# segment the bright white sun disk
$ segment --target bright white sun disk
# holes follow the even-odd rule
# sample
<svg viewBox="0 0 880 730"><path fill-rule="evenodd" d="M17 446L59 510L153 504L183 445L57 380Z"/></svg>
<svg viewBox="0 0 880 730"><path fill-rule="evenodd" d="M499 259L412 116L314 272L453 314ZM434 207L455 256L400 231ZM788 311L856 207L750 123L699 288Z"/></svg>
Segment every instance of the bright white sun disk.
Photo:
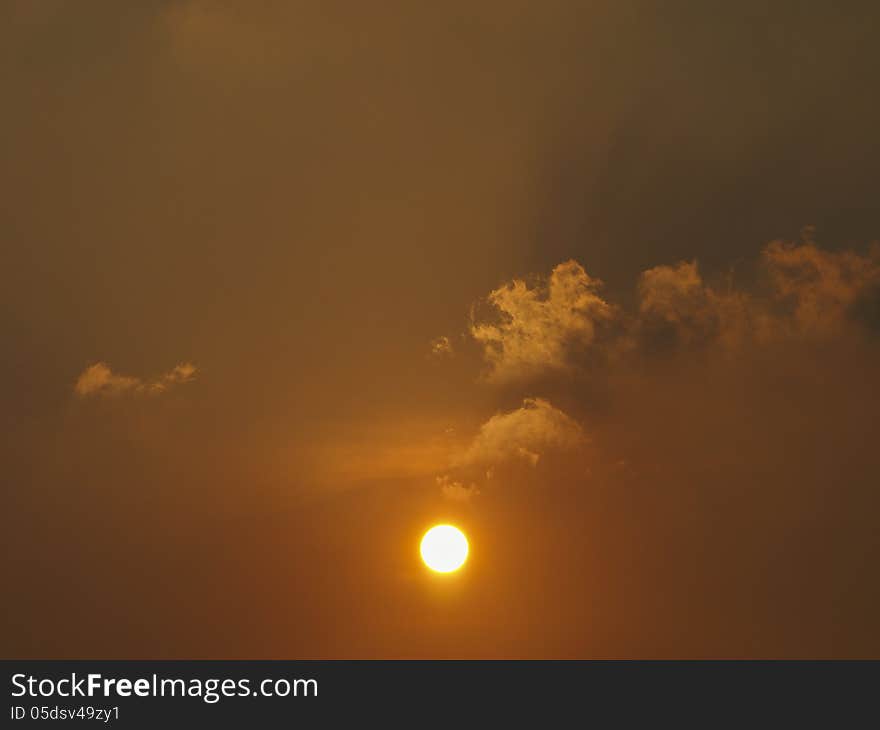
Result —
<svg viewBox="0 0 880 730"><path fill-rule="evenodd" d="M468 555L468 542L462 531L451 525L437 525L428 530L423 537L420 546L421 557L429 568L437 572L446 573L454 571L460 568L466 560Z"/></svg>

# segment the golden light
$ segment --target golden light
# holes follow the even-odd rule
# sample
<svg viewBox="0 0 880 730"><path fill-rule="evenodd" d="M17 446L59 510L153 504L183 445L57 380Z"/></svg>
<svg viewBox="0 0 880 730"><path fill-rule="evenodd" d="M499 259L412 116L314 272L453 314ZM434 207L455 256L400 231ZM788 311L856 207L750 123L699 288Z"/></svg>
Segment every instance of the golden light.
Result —
<svg viewBox="0 0 880 730"><path fill-rule="evenodd" d="M421 556L426 565L435 572L446 573L458 570L466 561L469 549L467 539L462 531L452 525L445 524L435 526L428 530L421 540L420 549Z"/></svg>

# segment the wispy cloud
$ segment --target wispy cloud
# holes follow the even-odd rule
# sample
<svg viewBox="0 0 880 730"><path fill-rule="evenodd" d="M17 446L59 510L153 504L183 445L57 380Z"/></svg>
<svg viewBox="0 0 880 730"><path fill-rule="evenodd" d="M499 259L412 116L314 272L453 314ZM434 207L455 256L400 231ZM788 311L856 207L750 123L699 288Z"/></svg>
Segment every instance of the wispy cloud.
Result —
<svg viewBox="0 0 880 730"><path fill-rule="evenodd" d="M430 346L431 354L436 357L450 357L454 355L454 348L448 336L440 336L431 341Z"/></svg>
<svg viewBox="0 0 880 730"><path fill-rule="evenodd" d="M74 393L80 397L102 396L109 397L128 395L159 395L174 386L187 383L194 379L197 369L194 365L188 362L180 363L167 372L152 380L146 380L139 377L115 373L105 362L97 362L87 367L79 376L74 387Z"/></svg>
<svg viewBox="0 0 880 730"><path fill-rule="evenodd" d="M451 501L463 503L469 503L473 497L480 495L480 490L473 484L466 486L460 481L454 480L448 475L436 476L436 483L440 487L441 493L445 498Z"/></svg>

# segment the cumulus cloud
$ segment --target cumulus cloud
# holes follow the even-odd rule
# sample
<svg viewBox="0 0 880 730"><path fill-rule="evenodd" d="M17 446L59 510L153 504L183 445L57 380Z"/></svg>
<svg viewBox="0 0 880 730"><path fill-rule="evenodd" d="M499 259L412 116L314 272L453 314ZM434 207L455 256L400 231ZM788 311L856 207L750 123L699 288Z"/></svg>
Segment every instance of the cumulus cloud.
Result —
<svg viewBox="0 0 880 730"><path fill-rule="evenodd" d="M522 460L534 466L545 452L552 450L565 450L574 448L586 441L586 437L579 423L542 398L525 398L521 407L512 411L494 415L482 425L473 441L456 462L457 466L479 465L488 466L512 460Z"/></svg>
<svg viewBox="0 0 880 730"><path fill-rule="evenodd" d="M589 276L578 262L571 260L555 266L547 282L541 281L534 288L517 279L490 292L488 302L493 311L493 318L484 322L473 319L470 330L472 337L483 346L485 356L490 368L487 379L497 382L507 382L530 377L546 370L565 370L572 366L570 355L578 349L588 348L596 342L604 326L614 318L614 309L597 294L603 282Z"/></svg>
<svg viewBox="0 0 880 730"><path fill-rule="evenodd" d="M494 319L479 321L472 317L471 335L481 346L490 368L487 379L496 383L523 382L546 374L575 370L587 363L619 362L620 357L718 345L731 350L749 343L764 344L786 338L828 337L841 332L850 321L880 329L880 245L874 245L865 256L854 251L828 252L808 240L798 244L779 241L769 243L760 255L758 268L763 286L749 291L707 285L695 260L657 266L643 272L638 279L636 311L629 313L604 301L597 293L602 283L588 275L580 264L570 260L554 268L547 282L531 288L518 278L490 293L488 300Z"/></svg>
<svg viewBox="0 0 880 730"><path fill-rule="evenodd" d="M81 397L100 396L110 397L124 395L157 395L166 391L173 386L189 382L194 378L197 368L189 362L180 363L167 372L152 380L145 380L141 378L115 373L105 362L97 362L84 370L79 376L74 387L75 394Z"/></svg>

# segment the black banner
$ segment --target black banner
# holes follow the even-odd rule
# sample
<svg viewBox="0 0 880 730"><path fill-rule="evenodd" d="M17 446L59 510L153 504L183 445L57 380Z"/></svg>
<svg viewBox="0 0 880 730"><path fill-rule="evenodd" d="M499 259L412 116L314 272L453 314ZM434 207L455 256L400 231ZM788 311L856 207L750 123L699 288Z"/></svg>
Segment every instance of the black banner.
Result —
<svg viewBox="0 0 880 730"><path fill-rule="evenodd" d="M4 714L9 727L26 727L34 723L88 723L96 727L183 727L233 723L248 727L307 722L324 724L345 719L405 721L413 727L442 720L469 727L476 716L494 721L529 721L541 726L614 720L626 722L689 721L790 722L797 718L838 723L846 717L874 723L878 720L877 690L880 685L880 662L695 662L485 661L3 661L8 701Z"/></svg>

